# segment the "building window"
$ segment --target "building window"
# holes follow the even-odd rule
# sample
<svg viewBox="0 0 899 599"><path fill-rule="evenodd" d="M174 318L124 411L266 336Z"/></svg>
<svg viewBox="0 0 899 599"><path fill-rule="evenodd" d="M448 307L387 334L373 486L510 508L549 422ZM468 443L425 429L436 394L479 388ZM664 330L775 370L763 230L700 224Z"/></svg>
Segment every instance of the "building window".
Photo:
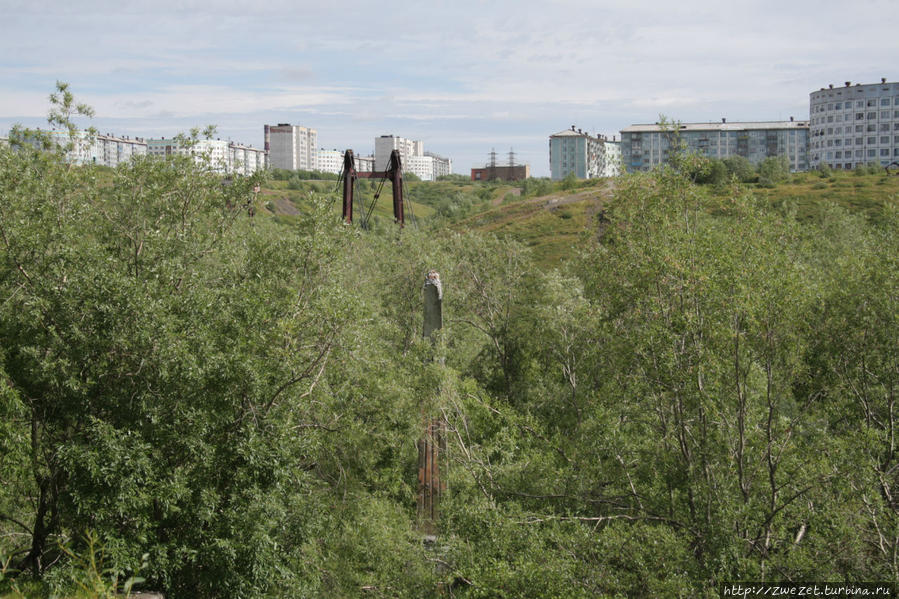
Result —
<svg viewBox="0 0 899 599"><path fill-rule="evenodd" d="M883 144L889 144L890 140L890 137L888 136L881 136L880 139L880 143Z"/></svg>
<svg viewBox="0 0 899 599"><path fill-rule="evenodd" d="M885 97L886 98L882 98L880 104L882 106L889 106L890 104L890 99Z"/></svg>

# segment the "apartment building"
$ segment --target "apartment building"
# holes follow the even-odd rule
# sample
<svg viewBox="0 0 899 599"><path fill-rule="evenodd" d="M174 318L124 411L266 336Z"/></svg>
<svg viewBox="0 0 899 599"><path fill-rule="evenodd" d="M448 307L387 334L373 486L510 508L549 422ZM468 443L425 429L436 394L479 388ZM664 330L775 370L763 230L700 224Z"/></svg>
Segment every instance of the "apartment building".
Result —
<svg viewBox="0 0 899 599"><path fill-rule="evenodd" d="M419 140L413 140L401 137L390 135L383 135L375 139L375 171L382 171L386 170L389 164L390 156L393 150L398 150L405 169L408 168L411 156L424 156L423 146L423 142Z"/></svg>
<svg viewBox="0 0 899 599"><path fill-rule="evenodd" d="M586 179L618 175L619 142L614 142L601 135L592 136L572 124L571 128L551 135L549 139L550 165L551 179L560 180L571 174L580 179Z"/></svg>
<svg viewBox="0 0 899 599"><path fill-rule="evenodd" d="M358 172L373 172L374 168L375 160L374 155L361 156L354 153L354 157L355 167Z"/></svg>
<svg viewBox="0 0 899 599"><path fill-rule="evenodd" d="M604 139L604 152L602 166L602 176L613 177L619 175L621 171L622 160L621 147L621 140L615 140L614 135L612 140Z"/></svg>
<svg viewBox="0 0 899 599"><path fill-rule="evenodd" d="M318 149L317 130L287 123L281 123L276 125L264 125L264 148L268 155L269 165L273 168L292 170L319 170L317 165Z"/></svg>
<svg viewBox="0 0 899 599"><path fill-rule="evenodd" d="M852 84L849 80L841 87L828 86L810 94L809 166L813 169L825 164L834 169L849 169L872 163L886 166L893 162L899 162L899 82L887 82L884 77L879 84Z"/></svg>
<svg viewBox="0 0 899 599"><path fill-rule="evenodd" d="M409 139L391 135L383 135L375 139L374 171L385 171L389 165L390 156L393 150L398 150L402 161L404 171L413 173L424 181L434 181L438 177L452 172L452 160L434 153L423 151L423 141Z"/></svg>
<svg viewBox="0 0 899 599"><path fill-rule="evenodd" d="M340 174L343 168L343 163L344 153L335 149L328 150L320 148L317 153L317 164L318 168L316 170L327 173ZM359 170L358 165L359 160L355 159L357 171Z"/></svg>
<svg viewBox="0 0 899 599"><path fill-rule="evenodd" d="M677 140L686 151L708 157L721 159L737 155L747 158L751 163L757 164L769 156L787 156L792 171L808 170L809 166L808 153L809 121L796 121L792 118L788 121L727 123L725 118L719 123L691 123L662 126L658 123L633 125L621 130L621 160L626 169L632 171L646 171L667 162L673 146Z"/></svg>
<svg viewBox="0 0 899 599"><path fill-rule="evenodd" d="M163 157L175 155L192 155L198 164L207 165L212 172L248 175L267 167L266 152L262 150L226 140L216 139L208 139L198 140L190 147L183 146L174 138L146 139L147 149L147 155L155 157Z"/></svg>
<svg viewBox="0 0 899 599"><path fill-rule="evenodd" d="M73 138L69 131L52 130L48 131L42 131L38 128L38 133L48 135L52 143L59 147L66 147L71 143L72 147L66 152L65 160L70 163L80 165L93 164L102 166L115 167L136 157L147 155L147 143L143 138L120 137L108 133L91 135L87 130L77 130ZM37 146L37 139L25 140Z"/></svg>
<svg viewBox="0 0 899 599"><path fill-rule="evenodd" d="M230 163L229 172L244 175L250 175L258 171L265 170L267 166L266 152L262 149L256 148L238 143L230 142L228 148L230 155Z"/></svg>

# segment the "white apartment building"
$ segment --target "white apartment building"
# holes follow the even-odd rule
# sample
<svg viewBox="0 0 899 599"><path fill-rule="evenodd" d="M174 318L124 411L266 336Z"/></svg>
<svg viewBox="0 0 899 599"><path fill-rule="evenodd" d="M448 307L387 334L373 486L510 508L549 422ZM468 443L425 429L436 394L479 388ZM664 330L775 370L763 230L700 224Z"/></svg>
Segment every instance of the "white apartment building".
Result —
<svg viewBox="0 0 899 599"><path fill-rule="evenodd" d="M192 155L198 164L207 165L212 172L223 173L233 173L247 175L251 174L257 170L266 169L266 151L220 139L213 140L209 139L199 140L190 148L182 146L174 139L159 138L147 140L147 152L148 156L163 157L174 155Z"/></svg>
<svg viewBox="0 0 899 599"><path fill-rule="evenodd" d="M423 142L419 140L412 140L391 135L385 135L375 138L374 171L383 171L387 169L392 150L398 150L402 161L404 171L412 173L424 181L434 181L440 176L452 173L452 160L430 152L423 152ZM359 166L360 158L356 157L357 170L362 170Z"/></svg>
<svg viewBox="0 0 899 599"><path fill-rule="evenodd" d="M322 148L317 151L317 163L318 167L316 170L327 173L340 174L343 168L343 161L344 153L335 149L327 150ZM361 169L358 168L358 159L356 159L356 165L357 171Z"/></svg>
<svg viewBox="0 0 899 599"><path fill-rule="evenodd" d="M842 88L832 86L810 93L809 167L814 168L824 164L836 169L849 169L872 163L886 166L893 162L899 162L899 82L887 82L884 77L879 84L853 84L847 80Z"/></svg>
<svg viewBox="0 0 899 599"><path fill-rule="evenodd" d="M317 130L287 123L281 123L277 125L264 125L264 148L269 157L269 163L272 168L291 170L319 170L317 163L318 149Z"/></svg>
<svg viewBox="0 0 899 599"><path fill-rule="evenodd" d="M98 134L91 136L88 131L82 130L77 131L73 139L68 131L52 131L41 132L49 135L52 142L61 147L67 146L72 142L72 148L66 152L66 161L72 164L82 165L91 164L103 166L114 167L135 157L147 155L147 143L141 138L120 137L109 134ZM36 140L31 141L37 145Z"/></svg>
<svg viewBox="0 0 899 599"><path fill-rule="evenodd" d="M452 173L452 160L430 152L425 152L425 156L433 159L432 171L433 175L431 180L437 180L438 177Z"/></svg>
<svg viewBox="0 0 899 599"><path fill-rule="evenodd" d="M600 176L605 177L614 177L620 175L622 160L621 145L621 141L615 141L613 135L613 140L606 139L604 143L604 152L600 172Z"/></svg>
<svg viewBox="0 0 899 599"><path fill-rule="evenodd" d="M156 139L147 139L147 152L149 156L160 157L175 155L193 155L197 164L203 164L205 160L213 172L229 172L231 167L231 154L229 150L229 142L225 140L213 140L209 139L199 140L190 148L180 145L177 140L162 138Z"/></svg>
<svg viewBox="0 0 899 599"><path fill-rule="evenodd" d="M375 171L385 171L389 164L390 156L393 150L398 150L405 169L406 168L410 158L414 156L423 156L423 142L419 140L415 140L389 135L383 135L375 139Z"/></svg>
<svg viewBox="0 0 899 599"><path fill-rule="evenodd" d="M264 150L233 142L229 144L231 172L243 175L249 175L261 170L265 170L267 165L266 154Z"/></svg>
<svg viewBox="0 0 899 599"><path fill-rule="evenodd" d="M354 155L355 169L356 167L357 172L372 172L376 169L374 169L375 160L374 155L363 156L359 155Z"/></svg>

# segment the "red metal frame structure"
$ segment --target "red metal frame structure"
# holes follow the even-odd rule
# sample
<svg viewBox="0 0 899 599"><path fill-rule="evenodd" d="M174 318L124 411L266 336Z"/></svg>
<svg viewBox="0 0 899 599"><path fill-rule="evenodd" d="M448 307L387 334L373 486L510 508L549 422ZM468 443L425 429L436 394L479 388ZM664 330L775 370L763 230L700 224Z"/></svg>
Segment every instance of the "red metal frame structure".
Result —
<svg viewBox="0 0 899 599"><path fill-rule="evenodd" d="M355 162L352 150L345 151L343 173L344 178L343 191L343 219L348 224L352 223L353 215L353 198L355 181L359 178L381 178L390 180L392 185L393 206L395 221L400 227L404 226L403 184L402 163L399 150L392 150L387 171L358 172L355 167Z"/></svg>

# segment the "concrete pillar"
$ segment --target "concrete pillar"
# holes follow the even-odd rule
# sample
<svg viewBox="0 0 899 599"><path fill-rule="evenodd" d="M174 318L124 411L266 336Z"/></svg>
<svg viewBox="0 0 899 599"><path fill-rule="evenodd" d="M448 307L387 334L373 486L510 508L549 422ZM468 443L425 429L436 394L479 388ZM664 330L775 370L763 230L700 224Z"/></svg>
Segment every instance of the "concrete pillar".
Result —
<svg viewBox="0 0 899 599"><path fill-rule="evenodd" d="M438 516L439 499L446 486L441 479L440 467L441 457L445 452L446 446L445 424L442 419L434 417L426 407L422 414L424 437L418 441L419 469L418 516L423 530L427 533L433 533ZM442 303L443 293L439 273L435 270L430 270L426 276L423 288L423 338L434 340L433 333L442 327Z"/></svg>

